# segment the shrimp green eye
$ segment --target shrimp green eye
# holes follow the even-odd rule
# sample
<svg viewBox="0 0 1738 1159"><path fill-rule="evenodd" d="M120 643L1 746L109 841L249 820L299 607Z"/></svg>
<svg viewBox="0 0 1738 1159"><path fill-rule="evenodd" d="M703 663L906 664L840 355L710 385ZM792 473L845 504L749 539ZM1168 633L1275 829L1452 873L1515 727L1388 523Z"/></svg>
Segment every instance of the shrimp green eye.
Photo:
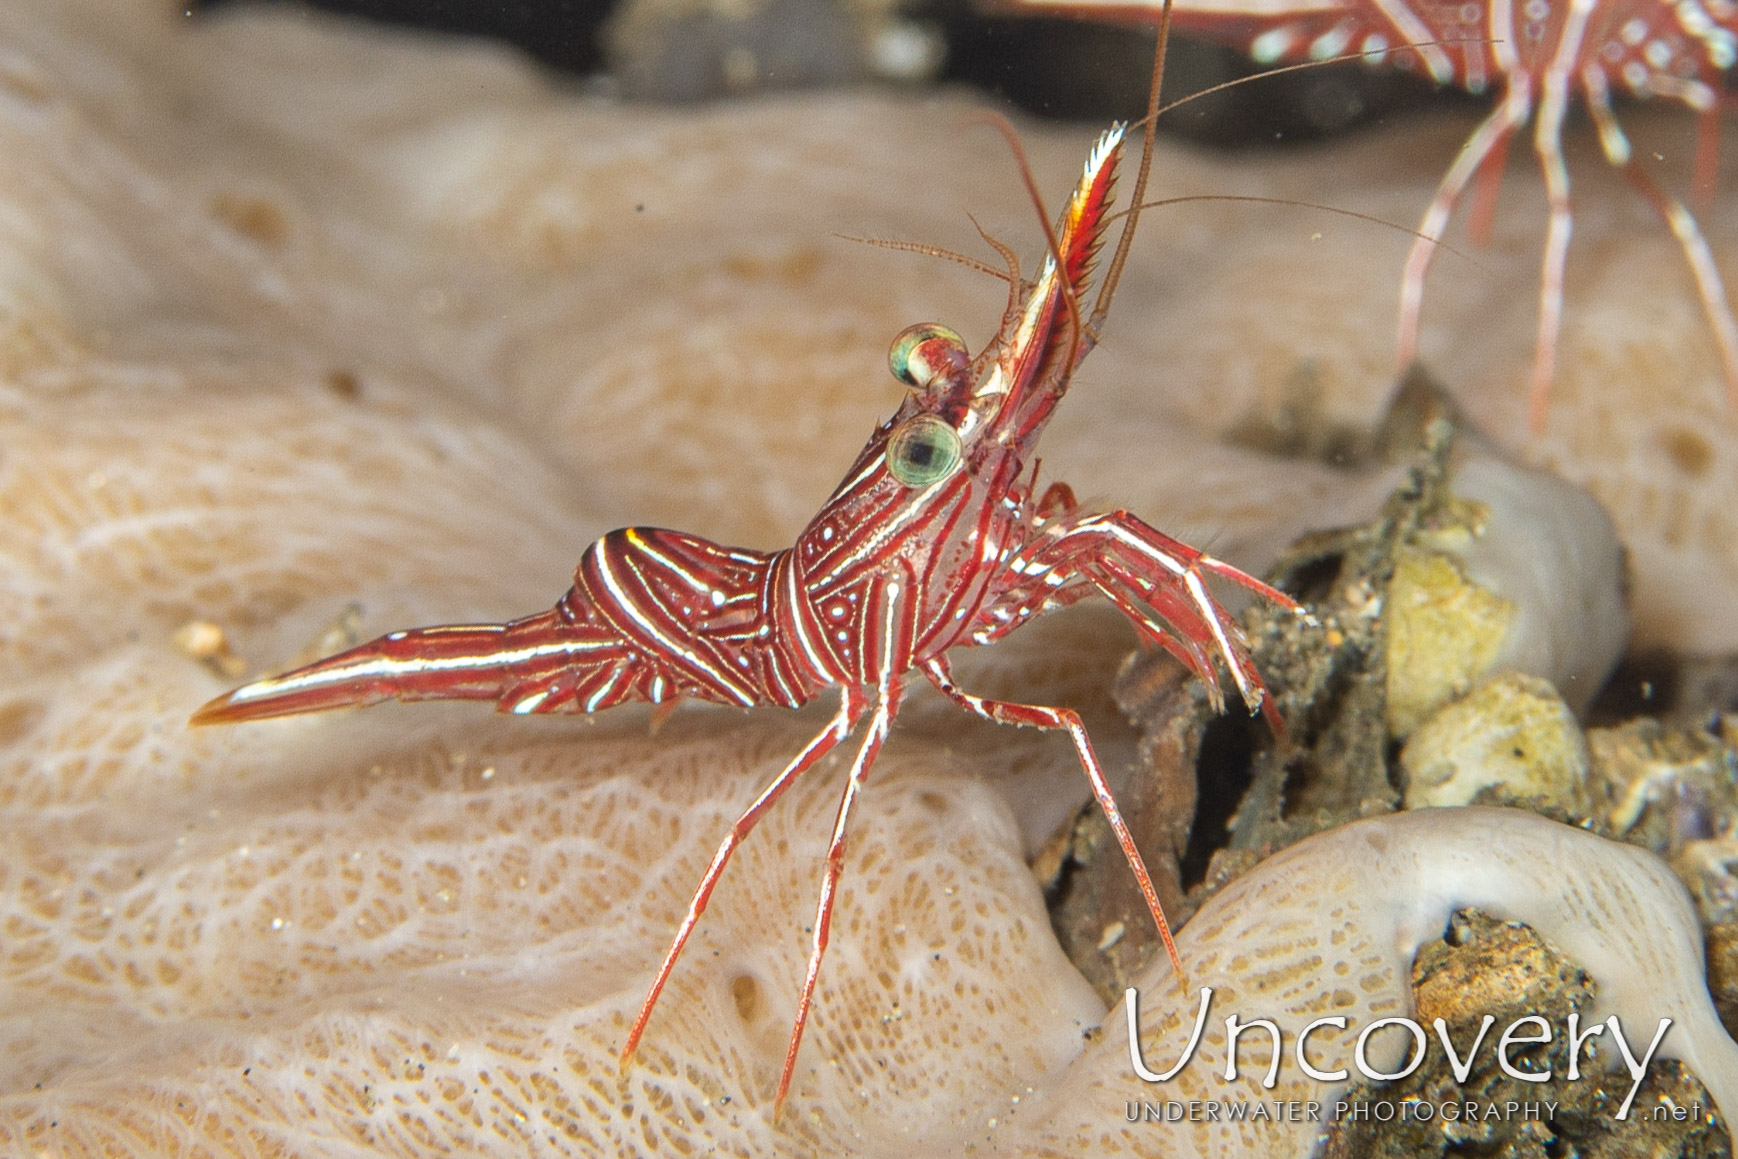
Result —
<svg viewBox="0 0 1738 1159"><path fill-rule="evenodd" d="M890 350L889 365L894 376L909 387L926 390L939 378L965 370L969 364L969 356L963 339L951 329L932 323L922 323L907 328L896 337Z"/></svg>
<svg viewBox="0 0 1738 1159"><path fill-rule="evenodd" d="M885 454L885 460L890 473L903 485L914 488L926 487L948 476L958 465L961 459L962 447L960 437L950 425L935 415L924 413L909 418L896 429L890 439Z"/></svg>

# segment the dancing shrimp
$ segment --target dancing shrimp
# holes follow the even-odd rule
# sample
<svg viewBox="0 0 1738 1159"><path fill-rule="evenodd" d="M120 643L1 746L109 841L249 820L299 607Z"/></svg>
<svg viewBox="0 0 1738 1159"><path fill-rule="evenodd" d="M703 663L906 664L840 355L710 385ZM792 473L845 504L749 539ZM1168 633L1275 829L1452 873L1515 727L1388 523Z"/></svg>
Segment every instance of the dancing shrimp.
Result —
<svg viewBox="0 0 1738 1159"><path fill-rule="evenodd" d="M1098 140L1055 231L1047 231L1048 258L1036 281L1025 282L1008 252L1010 295L1000 332L973 358L959 334L933 323L910 327L892 341L890 370L910 391L896 413L876 429L837 489L789 548L770 552L727 547L678 531L636 527L613 531L583 551L571 589L549 610L506 623L439 626L397 631L294 671L249 683L197 709L195 724L232 723L395 700L482 699L511 714L592 713L630 702L649 702L662 712L684 698L736 706L800 706L831 688L839 698L832 720L760 792L723 837L653 978L620 1054L625 1068L643 1037L661 992L735 850L796 779L861 728L824 863L809 955L775 1100L775 1110L789 1089L828 940L852 811L915 675L967 712L998 722L1066 732L1142 891L1179 979L1182 972L1160 902L1077 712L981 697L957 686L948 661L951 649L995 643L1032 619L1095 594L1108 598L1148 641L1173 653L1203 681L1215 708L1224 708L1216 660L1222 662L1245 703L1280 724L1237 625L1207 587L1217 577L1303 615L1287 595L1158 531L1125 510L1086 511L1060 482L1037 492L1036 445L1080 362L1096 344L1134 231L1152 148L1150 121L1134 201L1089 317L1079 307L1107 229L1126 127L1115 126Z"/></svg>

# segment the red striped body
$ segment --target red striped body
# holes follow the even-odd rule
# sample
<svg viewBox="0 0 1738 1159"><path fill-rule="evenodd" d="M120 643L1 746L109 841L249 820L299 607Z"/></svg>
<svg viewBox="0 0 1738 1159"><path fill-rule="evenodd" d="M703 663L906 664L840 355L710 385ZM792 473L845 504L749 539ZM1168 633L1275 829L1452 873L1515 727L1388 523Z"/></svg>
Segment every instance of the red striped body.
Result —
<svg viewBox="0 0 1738 1159"><path fill-rule="evenodd" d="M636 701L657 704L689 699L739 706L800 707L828 686L871 684L957 646L988 641L981 609L990 590L1004 590L1007 559L1040 525L1028 490L1012 480L1022 461L1017 453L1001 450L987 480L962 469L916 502L882 464L885 442L898 420L884 424L838 491L793 547L773 553L725 547L665 529L629 528L609 533L584 551L572 587L551 610L505 624L451 625L395 632L278 677L260 680L200 708L196 723L221 723L297 714L388 700L466 699L491 701L511 713L593 712ZM886 620L897 625L891 636L876 629Z"/></svg>

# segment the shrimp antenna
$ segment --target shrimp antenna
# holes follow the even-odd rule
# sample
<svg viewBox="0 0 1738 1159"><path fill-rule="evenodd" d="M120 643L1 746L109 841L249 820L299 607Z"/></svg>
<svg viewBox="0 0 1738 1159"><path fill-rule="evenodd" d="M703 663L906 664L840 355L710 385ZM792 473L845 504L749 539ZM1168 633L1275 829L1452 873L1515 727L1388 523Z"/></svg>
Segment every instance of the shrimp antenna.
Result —
<svg viewBox="0 0 1738 1159"><path fill-rule="evenodd" d="M1146 113L1143 119L1142 154L1125 224L1095 300L1090 322L1094 340L1107 315L1133 242L1148 181L1155 144L1156 120L1160 109L1159 102L1172 15L1172 0L1164 0L1159 23Z"/></svg>
<svg viewBox="0 0 1738 1159"><path fill-rule="evenodd" d="M1161 204L1175 203L1176 199L1150 203L1143 202L1155 146L1157 118L1193 100L1281 73L1311 69L1334 63L1363 59L1379 54L1370 50L1291 65L1228 81L1188 95L1161 106L1159 100L1171 20L1172 0L1164 0L1158 25L1155 57L1146 113L1142 119L1143 139L1142 155L1130 206L1124 213L1127 219L1111 261L1101 282L1089 323L1094 339L1108 313L1132 244L1140 211ZM1457 39L1443 42L1420 42L1414 47L1426 47L1432 44L1488 43L1482 40Z"/></svg>
<svg viewBox="0 0 1738 1159"><path fill-rule="evenodd" d="M1162 116L1188 103L1223 91L1288 73L1315 69L1334 64L1378 58L1407 49L1461 45L1486 45L1504 43L1500 38L1456 38L1448 40L1410 42L1405 45L1348 53L1266 69L1247 76L1237 77L1188 94L1150 111L1149 117Z"/></svg>
<svg viewBox="0 0 1738 1159"><path fill-rule="evenodd" d="M1427 233L1378 216L1328 204L1284 198L1233 194L1189 194L1167 197L1144 203L1140 208L1144 210L1200 202L1227 202L1279 206L1314 210L1371 224L1414 238L1431 242L1451 254L1466 261L1483 273L1490 274L1491 270L1474 255ZM1133 211L1132 207L1111 217L1126 216Z"/></svg>
<svg viewBox="0 0 1738 1159"><path fill-rule="evenodd" d="M1012 275L1006 270L1000 269L964 254L931 244L895 239L884 239L851 235L836 232L832 235L842 240L895 251L911 252L944 259L1005 281L1017 280L1017 271Z"/></svg>

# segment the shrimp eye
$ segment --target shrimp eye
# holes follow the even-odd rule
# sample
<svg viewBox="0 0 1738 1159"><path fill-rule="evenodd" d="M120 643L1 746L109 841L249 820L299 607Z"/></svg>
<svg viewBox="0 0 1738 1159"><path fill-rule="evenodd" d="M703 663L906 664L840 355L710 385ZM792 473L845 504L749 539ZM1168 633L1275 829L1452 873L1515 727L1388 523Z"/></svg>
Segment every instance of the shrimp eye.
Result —
<svg viewBox="0 0 1738 1159"><path fill-rule="evenodd" d="M926 487L943 479L953 472L961 460L962 447L959 435L947 422L932 414L920 413L904 421L892 434L885 453L885 461L890 472L900 483L913 488Z"/></svg>
<svg viewBox="0 0 1738 1159"><path fill-rule="evenodd" d="M927 391L936 380L965 370L969 364L969 356L963 339L951 329L932 323L921 323L904 329L895 339L889 352L889 365L894 376L909 387Z"/></svg>

